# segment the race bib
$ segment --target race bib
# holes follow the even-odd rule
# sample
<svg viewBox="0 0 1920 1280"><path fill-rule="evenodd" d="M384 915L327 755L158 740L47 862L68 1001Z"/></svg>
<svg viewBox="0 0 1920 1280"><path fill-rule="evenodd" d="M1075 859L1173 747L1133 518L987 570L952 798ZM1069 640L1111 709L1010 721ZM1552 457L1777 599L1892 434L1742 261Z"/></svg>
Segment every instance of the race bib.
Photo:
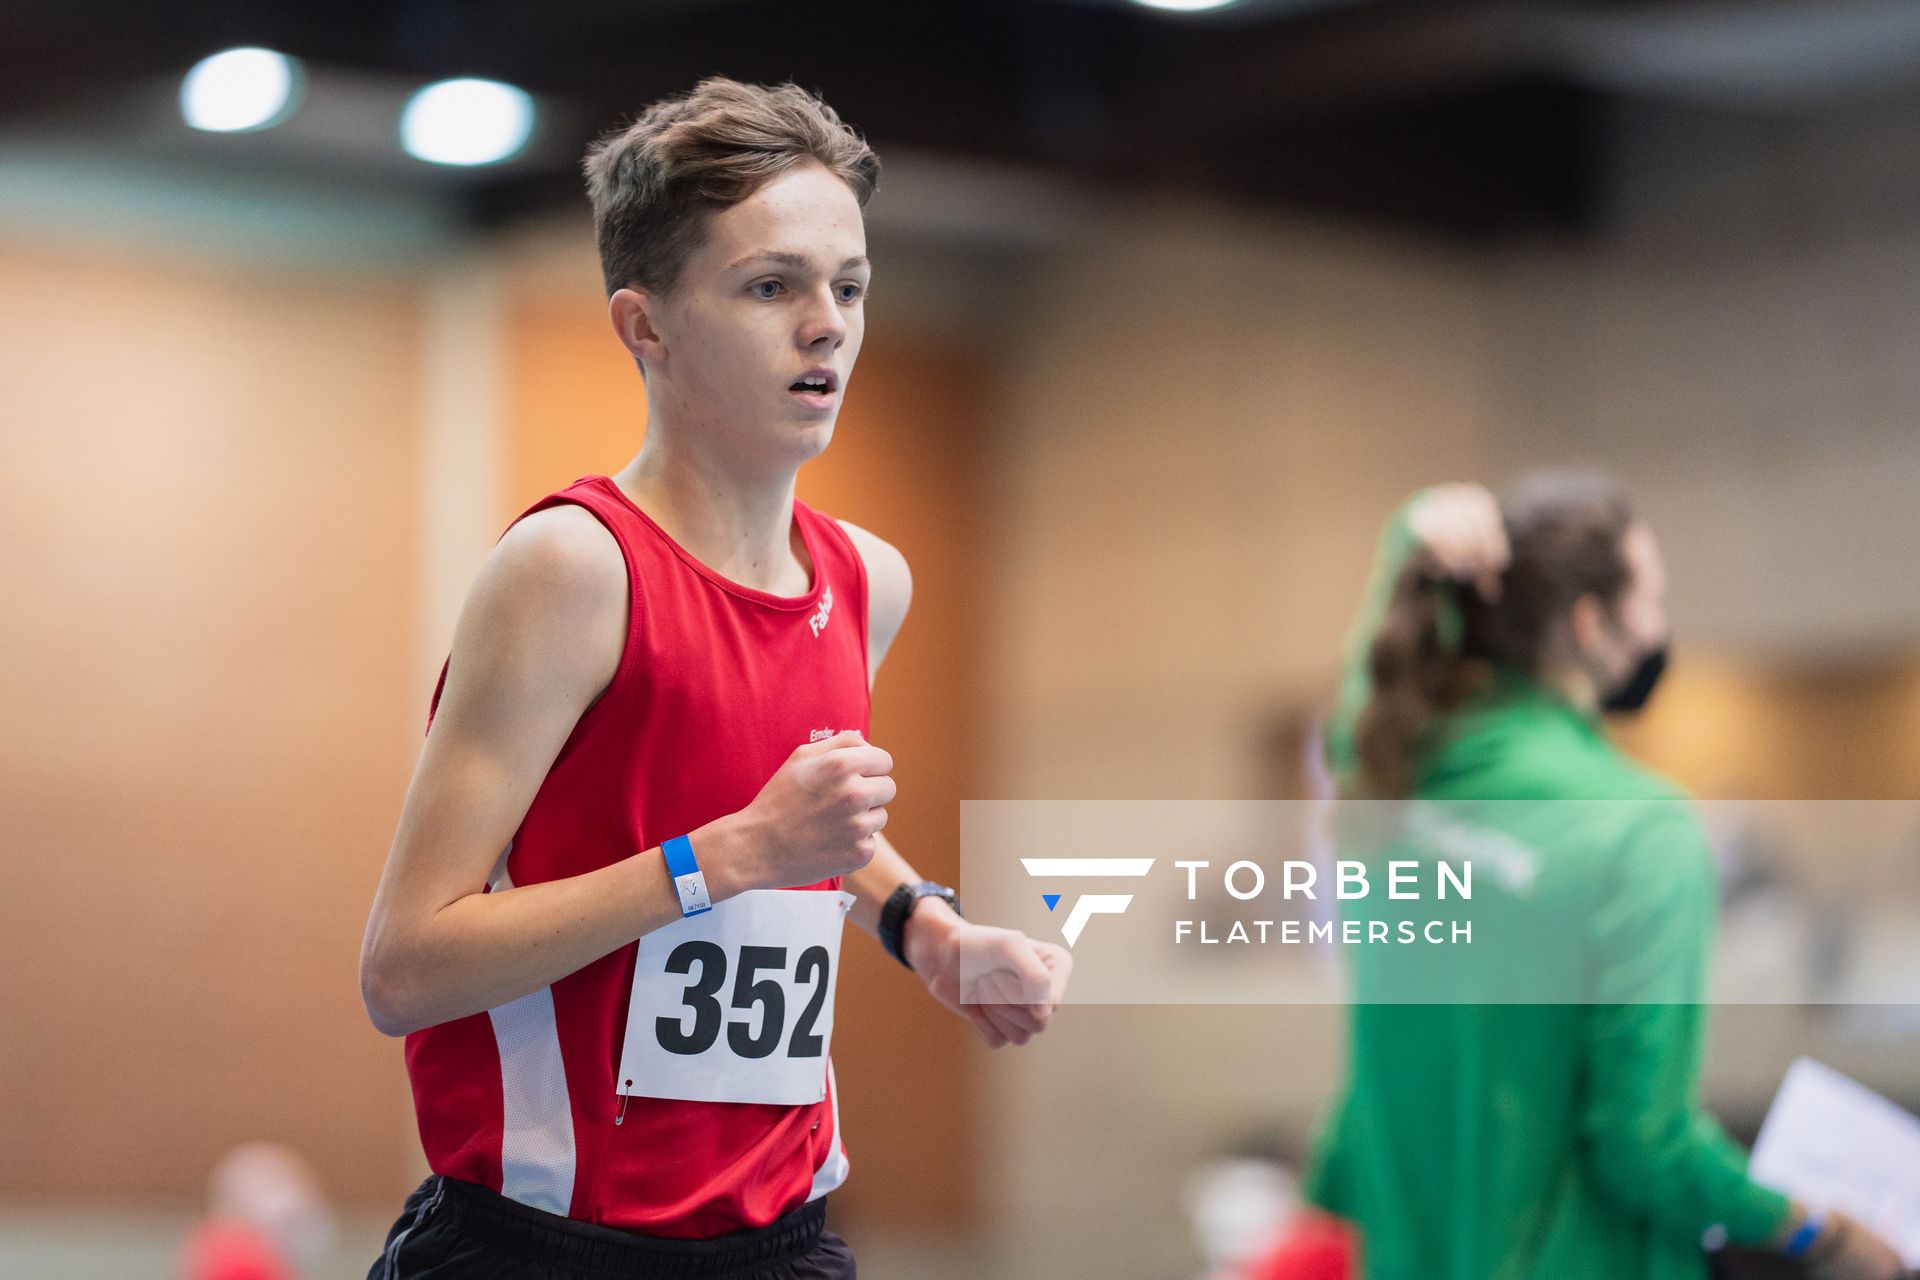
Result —
<svg viewBox="0 0 1920 1280"><path fill-rule="evenodd" d="M842 925L854 898L851 893L811 890L759 890L736 895L703 914L686 917L639 939L617 1085L620 1094L701 1101L804 1105L826 1098L827 1064Z"/></svg>

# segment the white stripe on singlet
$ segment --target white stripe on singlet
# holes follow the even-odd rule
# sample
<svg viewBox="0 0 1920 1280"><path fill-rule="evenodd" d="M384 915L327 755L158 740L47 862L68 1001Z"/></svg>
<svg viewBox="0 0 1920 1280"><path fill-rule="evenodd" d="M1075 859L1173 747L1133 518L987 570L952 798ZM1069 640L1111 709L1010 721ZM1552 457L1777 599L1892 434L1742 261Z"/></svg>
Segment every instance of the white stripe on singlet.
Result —
<svg viewBox="0 0 1920 1280"><path fill-rule="evenodd" d="M827 1070L829 1091L831 1095L834 1138L832 1150L815 1174L808 1198L809 1202L820 1198L840 1186L848 1176L850 1165L844 1150L839 1118L837 1082L829 1059Z"/></svg>
<svg viewBox="0 0 1920 1280"><path fill-rule="evenodd" d="M546 986L488 1012L500 1059L503 1103L502 1196L557 1215L568 1215L573 1197L576 1162L575 1134L551 988ZM495 892L513 888L506 865L511 843L497 865L491 884Z"/></svg>

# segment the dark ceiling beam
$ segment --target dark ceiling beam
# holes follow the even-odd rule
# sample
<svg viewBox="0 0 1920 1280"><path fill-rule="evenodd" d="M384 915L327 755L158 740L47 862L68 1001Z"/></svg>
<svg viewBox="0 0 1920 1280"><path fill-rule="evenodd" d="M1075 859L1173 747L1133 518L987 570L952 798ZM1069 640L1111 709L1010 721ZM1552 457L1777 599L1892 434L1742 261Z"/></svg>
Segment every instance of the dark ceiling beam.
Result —
<svg viewBox="0 0 1920 1280"><path fill-rule="evenodd" d="M1139 126L1174 120L1183 132L1219 136L1351 113L1369 113L1428 98L1453 96L1530 71L1531 51L1516 10L1506 4L1453 3L1434 5L1398 5L1339 11L1311 21L1219 33L1186 64L1166 66L1129 106Z"/></svg>

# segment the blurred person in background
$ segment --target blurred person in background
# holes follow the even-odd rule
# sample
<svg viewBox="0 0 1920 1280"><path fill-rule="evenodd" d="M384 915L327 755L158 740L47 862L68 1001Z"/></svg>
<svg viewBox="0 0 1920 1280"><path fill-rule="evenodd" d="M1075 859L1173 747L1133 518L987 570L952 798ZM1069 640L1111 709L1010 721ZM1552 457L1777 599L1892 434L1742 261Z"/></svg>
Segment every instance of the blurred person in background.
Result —
<svg viewBox="0 0 1920 1280"><path fill-rule="evenodd" d="M211 1178L208 1217L193 1230L182 1251L178 1272L180 1280L297 1280L311 1274L336 1237L333 1214L306 1162L292 1149L270 1142L250 1142L234 1148L221 1159Z"/></svg>
<svg viewBox="0 0 1920 1280"><path fill-rule="evenodd" d="M1579 471L1527 475L1499 500L1479 485L1448 485L1420 492L1397 512L1384 533L1349 653L1327 750L1348 797L1441 802L1423 809L1469 814L1487 848L1531 859L1509 884L1493 873L1474 877L1473 910L1528 929L1518 953L1490 937L1400 960L1384 948L1353 947L1348 1084L1317 1142L1308 1195L1357 1226L1369 1280L1697 1280L1707 1274L1706 1233L1799 1256L1827 1280L1892 1280L1905 1273L1891 1248L1839 1212L1817 1217L1746 1175L1744 1153L1696 1101L1717 890L1702 829L1680 789L1625 758L1605 734L1602 712L1636 710L1651 694L1665 662L1669 634L1663 564L1653 535L1609 478ZM1557 991L1508 1004L1494 993ZM1400 1004L1412 990L1437 999Z"/></svg>
<svg viewBox="0 0 1920 1280"><path fill-rule="evenodd" d="M1182 1202L1205 1266L1202 1280L1357 1280L1356 1252L1350 1226L1301 1202L1295 1169L1299 1162L1284 1155L1284 1144L1270 1133L1255 1133L1190 1172L1183 1185Z"/></svg>
<svg viewBox="0 0 1920 1280"><path fill-rule="evenodd" d="M952 891L922 879L881 834L895 789L888 754L866 741L872 679L906 615L911 581L901 552L867 531L817 513L794 497L797 469L826 448L862 341L869 272L862 209L879 172L874 152L821 101L793 85L768 89L712 78L603 139L585 158L612 326L644 377L647 427L638 455L616 476L589 476L535 504L497 543L465 603L366 933L361 985L379 1029L404 1036L421 1137L433 1174L408 1199L371 1276L746 1276L808 1280L855 1275L850 1249L825 1226L825 1197L849 1175L827 1047L842 922L848 913L996 1048L1045 1029L1069 969L1064 949L963 920Z"/></svg>

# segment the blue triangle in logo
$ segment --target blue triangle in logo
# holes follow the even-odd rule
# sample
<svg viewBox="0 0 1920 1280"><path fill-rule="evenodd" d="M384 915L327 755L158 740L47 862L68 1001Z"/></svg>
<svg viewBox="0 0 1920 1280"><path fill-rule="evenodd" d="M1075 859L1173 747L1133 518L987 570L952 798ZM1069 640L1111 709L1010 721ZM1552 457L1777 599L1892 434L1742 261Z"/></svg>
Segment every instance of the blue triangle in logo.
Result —
<svg viewBox="0 0 1920 1280"><path fill-rule="evenodd" d="M1054 910L1060 900L1062 895L1058 894L1043 894L1042 897L1050 912Z"/></svg>

